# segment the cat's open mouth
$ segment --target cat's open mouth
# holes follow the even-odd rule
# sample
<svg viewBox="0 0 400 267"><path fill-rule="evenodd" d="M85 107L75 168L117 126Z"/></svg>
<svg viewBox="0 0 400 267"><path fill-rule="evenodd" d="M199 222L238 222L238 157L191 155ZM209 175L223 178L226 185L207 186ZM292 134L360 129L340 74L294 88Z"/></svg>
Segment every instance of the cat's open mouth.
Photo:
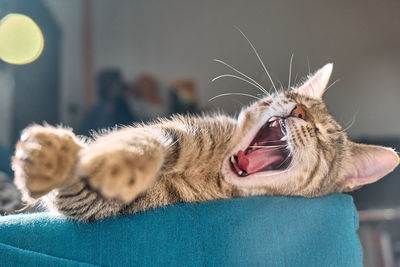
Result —
<svg viewBox="0 0 400 267"><path fill-rule="evenodd" d="M241 177L260 172L283 170L287 168L291 161L291 157L287 145L286 118L278 117L271 117L261 128L257 133L249 145L245 150L239 150L238 153L230 158L232 169Z"/></svg>

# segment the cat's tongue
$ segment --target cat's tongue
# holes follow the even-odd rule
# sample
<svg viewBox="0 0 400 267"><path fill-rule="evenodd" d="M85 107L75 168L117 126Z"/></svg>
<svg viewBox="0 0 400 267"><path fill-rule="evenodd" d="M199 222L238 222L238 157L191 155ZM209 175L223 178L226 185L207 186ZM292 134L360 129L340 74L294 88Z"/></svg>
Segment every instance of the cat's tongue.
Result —
<svg viewBox="0 0 400 267"><path fill-rule="evenodd" d="M269 166L282 162L284 158L282 154L278 149L274 148L270 148L266 147L268 148L263 148L255 150L246 155L241 149L237 154L237 158L239 168L244 171L248 174L263 170Z"/></svg>

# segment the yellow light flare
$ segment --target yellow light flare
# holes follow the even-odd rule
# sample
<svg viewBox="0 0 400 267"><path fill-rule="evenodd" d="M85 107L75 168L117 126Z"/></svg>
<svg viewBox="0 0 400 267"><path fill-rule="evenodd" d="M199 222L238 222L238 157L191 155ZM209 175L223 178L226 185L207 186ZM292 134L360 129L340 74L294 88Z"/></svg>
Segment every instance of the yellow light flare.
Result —
<svg viewBox="0 0 400 267"><path fill-rule="evenodd" d="M9 14L0 21L0 58L4 61L11 64L27 64L32 62L38 58L43 50L44 44L44 39L41 31L39 27L32 19L25 15L19 14Z"/></svg>

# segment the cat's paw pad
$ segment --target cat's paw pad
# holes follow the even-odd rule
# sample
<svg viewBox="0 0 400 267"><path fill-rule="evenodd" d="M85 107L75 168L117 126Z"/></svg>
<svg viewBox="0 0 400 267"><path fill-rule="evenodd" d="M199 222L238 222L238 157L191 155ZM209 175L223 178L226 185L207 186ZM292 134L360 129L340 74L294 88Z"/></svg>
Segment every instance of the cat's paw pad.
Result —
<svg viewBox="0 0 400 267"><path fill-rule="evenodd" d="M61 185L69 175L72 169L76 159L76 155L80 148L72 132L65 129L48 126L41 126L35 125L25 129L16 147L16 151L14 156L12 165L15 172L15 182L22 192L29 194L24 197L37 198L47 193L53 189Z"/></svg>
<svg viewBox="0 0 400 267"><path fill-rule="evenodd" d="M154 157L143 156L140 151L127 148L115 148L103 146L101 147L90 147L82 151L80 155L80 159L77 168L79 177L87 182L89 186L98 191L103 196L110 199L117 199L125 203L130 203L141 193L149 187L154 181L160 166L160 158Z"/></svg>

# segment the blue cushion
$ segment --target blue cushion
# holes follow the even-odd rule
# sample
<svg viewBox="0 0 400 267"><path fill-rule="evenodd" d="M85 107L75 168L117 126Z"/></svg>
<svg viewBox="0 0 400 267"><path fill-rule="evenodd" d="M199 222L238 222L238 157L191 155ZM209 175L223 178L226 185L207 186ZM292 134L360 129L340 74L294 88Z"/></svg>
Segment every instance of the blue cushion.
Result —
<svg viewBox="0 0 400 267"><path fill-rule="evenodd" d="M108 266L362 266L362 251L357 233L358 223L357 214L351 196L340 194L311 199L287 197L257 197L215 201L203 203L181 204L144 212L139 214L107 219L90 224L74 222L59 216L43 213L0 217L0 265L9 266L91 266L95 265Z"/></svg>

